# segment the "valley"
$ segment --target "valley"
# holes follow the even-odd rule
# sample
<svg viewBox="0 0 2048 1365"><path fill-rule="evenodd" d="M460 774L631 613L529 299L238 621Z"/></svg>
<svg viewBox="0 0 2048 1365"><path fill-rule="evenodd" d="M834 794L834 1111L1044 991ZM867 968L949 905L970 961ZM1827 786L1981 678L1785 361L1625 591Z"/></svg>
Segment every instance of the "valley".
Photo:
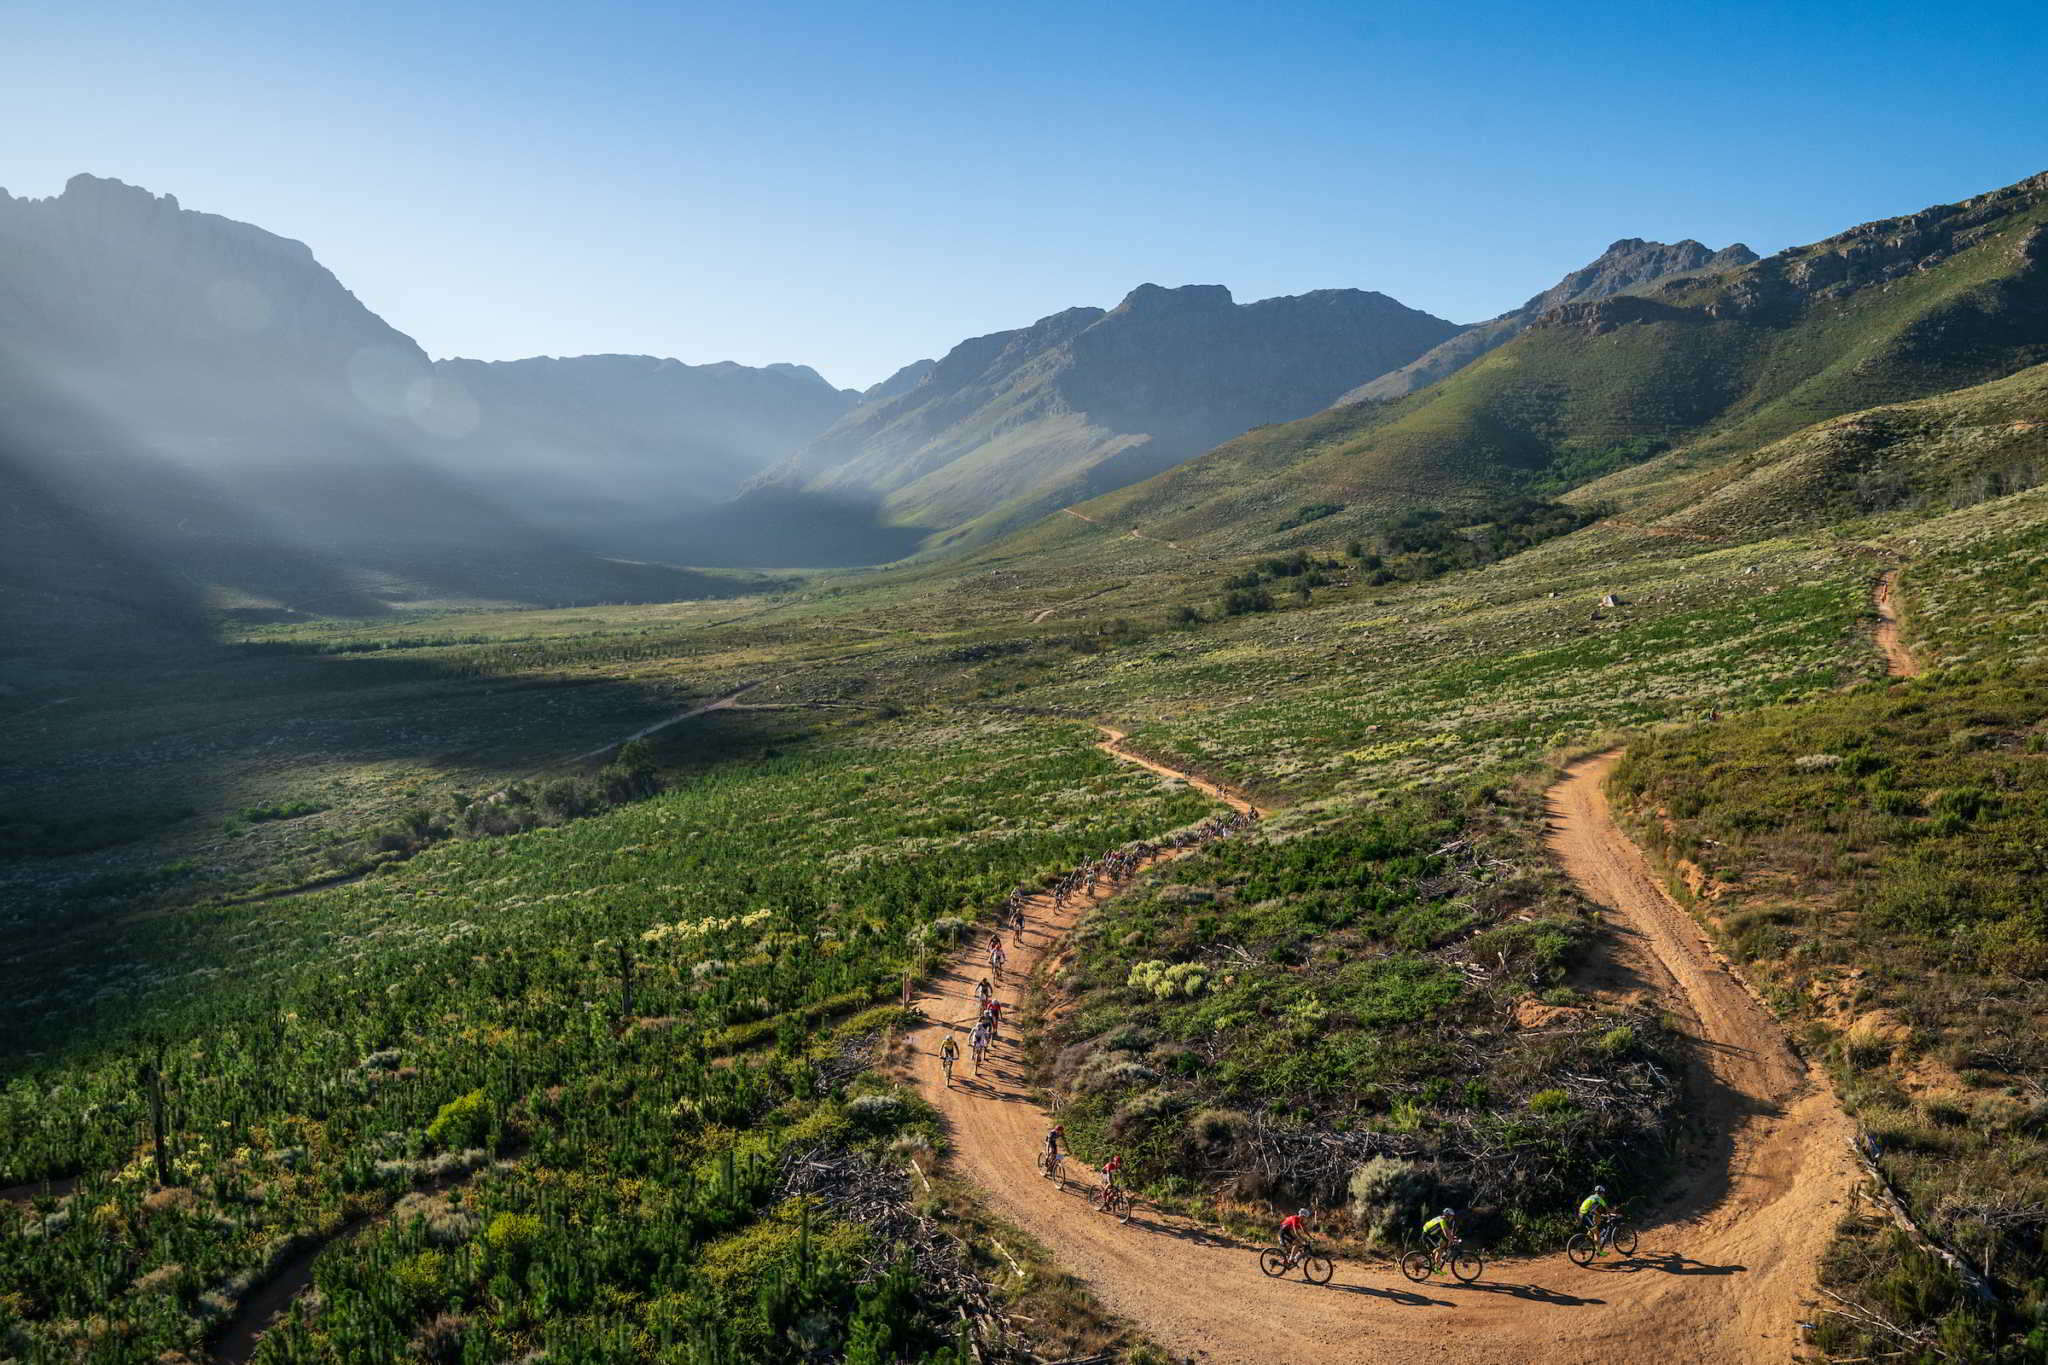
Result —
<svg viewBox="0 0 2048 1365"><path fill-rule="evenodd" d="M214 577L130 525L84 576L9 599L0 936L0 1356L33 1362L748 1361L1582 1360L1632 1350L1687 1360L2031 1360L2043 1351L2041 1136L2042 565L2048 564L2048 180L2041 178L1769 256L1629 240L1450 358L1463 331L1378 295L1262 301L1162 289L977 341L855 396L798 367L652 367L663 384L771 391L768 408L848 460L723 471L631 528L659 541L721 489L740 539L749 502L861 486L840 510L957 536L882 565L731 570L612 558L553 521L529 582L434 583L333 609ZM1353 369L1426 370L1340 404L1367 377L1333 362L1257 411L1220 404L1175 447L1149 415L1111 433L1160 442L1156 471L1076 423L1112 410L1095 347L1198 385L1269 319L1324 308L1414 328ZM999 994L1012 1011L987 1073L944 1082L934 1049L972 1015L973 955L1012 896L1030 910ZM501 421L568 441L582 384L650 378L635 357L592 357L507 388ZM1489 1258L1479 1281L1409 1283L1393 1261L1446 1204ZM1558 1254L1595 1182L1631 1201L1643 1249L1585 1269ZM1276 1212L1304 1205L1340 1264L1327 1288L1256 1273ZM1140 1204L1127 1225L1087 1208L1076 1188L1118 1155ZM1134 868L1055 905L1060 879L1114 849L1159 846ZM613 455L671 440L656 404L613 414ZM70 489L10 512L47 547L67 542ZM1049 1115L1069 1129L1073 1189L1031 1167ZM1225 838L1203 822L1231 807L1262 818Z"/></svg>

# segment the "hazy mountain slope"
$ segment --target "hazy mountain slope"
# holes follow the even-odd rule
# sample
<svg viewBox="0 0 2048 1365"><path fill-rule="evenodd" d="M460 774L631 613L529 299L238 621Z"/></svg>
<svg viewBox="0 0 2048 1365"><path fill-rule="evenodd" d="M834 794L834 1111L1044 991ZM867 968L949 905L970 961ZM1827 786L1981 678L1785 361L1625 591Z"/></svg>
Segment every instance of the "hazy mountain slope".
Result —
<svg viewBox="0 0 2048 1365"><path fill-rule="evenodd" d="M554 509L561 483L506 477L479 425L498 423L499 396L487 383L487 407L351 294L302 244L111 180L79 175L56 197L37 200L0 195L0 444L12 481L37 488L130 554L243 605L362 611L391 603L451 600L552 603L673 597L723 587L699 576L604 560L573 541L574 516ZM765 428L745 434L754 464L797 432L822 426L849 399L795 369L714 376L720 385L756 386ZM581 460L583 482L600 483L587 444L562 456ZM744 466L719 476L719 492L743 477Z"/></svg>
<svg viewBox="0 0 2048 1365"><path fill-rule="evenodd" d="M1398 398L1444 378L1520 334L1547 312L1566 304L1614 296L1675 275L1737 267L1759 259L1747 246L1738 243L1716 251L1690 239L1672 245L1631 238L1614 241L1601 256L1513 310L1466 329L1410 363L1358 386L1338 401L1343 404Z"/></svg>
<svg viewBox="0 0 2048 1365"><path fill-rule="evenodd" d="M1601 489L1629 500L1650 497L1667 479L1681 485L1702 465L1754 450L1819 420L1988 381L2048 358L2048 174L1964 202L1872 224L1753 264L1554 309L1514 340L1434 386L1393 402L1352 407L1241 438L1165 474L1079 508L1106 527L1216 548L1276 544L1276 528L1303 505L1343 504L1346 509L1297 535L1326 541L1396 505L1478 498L1503 487L1568 486L1643 460L1640 470L1610 478Z"/></svg>
<svg viewBox="0 0 2048 1365"><path fill-rule="evenodd" d="M600 549L686 559L690 549L669 531L677 517L734 496L746 480L818 435L860 400L856 392L836 390L808 367L782 364L759 368L723 363L695 366L647 356L597 355L495 362L458 359L436 361L434 371L475 403L478 419L473 431L447 441L446 460L490 480L519 510Z"/></svg>
<svg viewBox="0 0 2048 1365"><path fill-rule="evenodd" d="M1312 413L1364 376L1398 365L1457 331L1453 325L1369 291L1332 290L1238 305L1221 286L1159 287L1145 284L1114 309L1072 308L1024 328L965 341L910 384L899 375L795 457L766 476L741 504L768 493L813 495L869 510L877 525L930 532L929 546L955 548L993 538L1054 508L1149 476L1250 427Z"/></svg>

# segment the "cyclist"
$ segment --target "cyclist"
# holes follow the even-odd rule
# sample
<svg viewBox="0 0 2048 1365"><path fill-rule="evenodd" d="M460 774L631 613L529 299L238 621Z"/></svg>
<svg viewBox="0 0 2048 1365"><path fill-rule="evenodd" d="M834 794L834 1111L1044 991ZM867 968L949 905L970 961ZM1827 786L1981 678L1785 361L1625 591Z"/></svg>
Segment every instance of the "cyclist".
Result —
<svg viewBox="0 0 2048 1365"><path fill-rule="evenodd" d="M976 992L978 1005L985 1009L993 993L993 988L988 978L984 977L976 985Z"/></svg>
<svg viewBox="0 0 2048 1365"><path fill-rule="evenodd" d="M1002 1004L1000 1000L992 997L983 1003L983 1021L992 1040L999 1035Z"/></svg>
<svg viewBox="0 0 2048 1365"><path fill-rule="evenodd" d="M1065 1132L1063 1124L1055 1122L1047 1132L1044 1139L1045 1159L1045 1173L1049 1179L1058 1179L1059 1166L1063 1158L1063 1151L1065 1140Z"/></svg>
<svg viewBox="0 0 2048 1365"><path fill-rule="evenodd" d="M1605 1256L1606 1250L1601 1225L1612 1216L1613 1209L1607 1198L1604 1185L1598 1185L1579 1205L1579 1216L1582 1224L1594 1239L1598 1256Z"/></svg>
<svg viewBox="0 0 2048 1365"><path fill-rule="evenodd" d="M988 959L994 975L999 978L1002 974L1004 964L1006 956L999 934L991 937L987 951Z"/></svg>
<svg viewBox="0 0 2048 1365"><path fill-rule="evenodd" d="M1422 1229L1425 1239L1434 1239L1434 1250L1440 1255L1459 1240L1457 1235L1454 1210L1445 1207L1437 1216L1425 1222Z"/></svg>
<svg viewBox="0 0 2048 1365"><path fill-rule="evenodd" d="M975 1026L970 1035L970 1046L974 1060L975 1074L980 1074L985 1054L990 1043L990 1036L986 1019Z"/></svg>
<svg viewBox="0 0 2048 1365"><path fill-rule="evenodd" d="M1306 1208L1299 1208L1294 1214L1283 1219L1279 1226L1278 1235L1279 1247L1287 1254L1290 1266L1307 1247L1306 1222L1311 1212Z"/></svg>
<svg viewBox="0 0 2048 1365"><path fill-rule="evenodd" d="M950 1032L943 1041L939 1051L947 1085L950 1086L953 1070L959 1055L959 1045L957 1040Z"/></svg>
<svg viewBox="0 0 2048 1365"><path fill-rule="evenodd" d="M1118 1177L1123 1168L1123 1159L1120 1154L1115 1154L1100 1168L1105 1190L1113 1190L1117 1187Z"/></svg>

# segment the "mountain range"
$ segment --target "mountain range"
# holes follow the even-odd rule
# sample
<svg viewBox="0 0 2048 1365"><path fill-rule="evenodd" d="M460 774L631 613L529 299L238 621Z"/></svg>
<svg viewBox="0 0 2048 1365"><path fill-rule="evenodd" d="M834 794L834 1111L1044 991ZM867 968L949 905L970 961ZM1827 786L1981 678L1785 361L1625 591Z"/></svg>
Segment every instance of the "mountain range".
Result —
<svg viewBox="0 0 2048 1365"><path fill-rule="evenodd" d="M1073 307L1022 328L967 340L937 361L900 374L758 482L739 510L764 503L773 519L799 494L871 510L878 526L917 537L923 549L956 549L985 541L1067 504L1150 476L1253 426L1313 413L1363 377L1403 364L1458 331L1454 325L1374 292L1338 288L1238 305L1222 285L1135 288L1116 308Z"/></svg>
<svg viewBox="0 0 2048 1365"><path fill-rule="evenodd" d="M220 611L360 615L424 603L649 600L735 591L736 582L674 565L853 565L1122 531L1223 550L1324 540L1399 507L1584 487L1638 499L1843 414L1980 384L2041 361L2043 177L1759 259L1745 247L1623 240L1513 311L1465 328L1367 290L1333 289L1239 304L1222 285L1138 286L1114 308L1074 307L911 364L864 393L837 389L803 365L700 365L629 355L438 361L363 305L301 244L115 181L79 175L51 200L0 198L0 481L11 519L0 582L48 618L96 619L74 599L147 601L157 623Z"/></svg>
<svg viewBox="0 0 2048 1365"><path fill-rule="evenodd" d="M1403 507L1475 507L1503 494L1556 492L1622 501L1640 521L1683 506L1787 440L1862 411L1972 388L2048 361L2048 173L1984 195L1869 224L1759 260L1684 271L1621 293L1564 302L1524 321L1517 334L1446 377L1400 397L1342 405L1307 418L1249 432L1151 479L1089 502L1026 533L1038 543L1140 534L1213 553L1325 543L1358 532Z"/></svg>
<svg viewBox="0 0 2048 1365"><path fill-rule="evenodd" d="M371 613L396 605L448 600L529 603L659 599L732 590L736 584L619 557L675 560L630 537L642 509L715 506L760 469L833 421L857 400L802 366L689 365L630 356L440 363L362 304L302 244L116 181L80 175L52 199L0 198L0 481L18 522L0 566L17 602L37 597L42 583L84 581L20 550L26 543L122 546L123 559L221 604L254 610ZM54 518L71 529L61 537L31 534Z"/></svg>

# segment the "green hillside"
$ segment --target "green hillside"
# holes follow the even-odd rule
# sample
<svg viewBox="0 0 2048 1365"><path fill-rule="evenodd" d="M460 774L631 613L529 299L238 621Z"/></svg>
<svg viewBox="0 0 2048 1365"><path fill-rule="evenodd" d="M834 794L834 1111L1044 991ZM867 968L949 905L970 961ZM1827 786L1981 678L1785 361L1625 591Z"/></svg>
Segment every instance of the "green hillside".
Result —
<svg viewBox="0 0 2048 1365"><path fill-rule="evenodd" d="M1250 433L1190 463L1076 509L1107 525L1218 550L1287 545L1273 529L1300 505L1344 504L1344 518L1315 529L1324 538L1393 505L1476 495L1488 489L1585 480L1633 464L1597 490L1632 503L1678 478L1824 419L1996 378L2048 358L2043 338L2048 309L2048 175L1991 194L1866 226L1744 267L1555 310L1519 338L1437 385L1392 403L1346 410Z"/></svg>

